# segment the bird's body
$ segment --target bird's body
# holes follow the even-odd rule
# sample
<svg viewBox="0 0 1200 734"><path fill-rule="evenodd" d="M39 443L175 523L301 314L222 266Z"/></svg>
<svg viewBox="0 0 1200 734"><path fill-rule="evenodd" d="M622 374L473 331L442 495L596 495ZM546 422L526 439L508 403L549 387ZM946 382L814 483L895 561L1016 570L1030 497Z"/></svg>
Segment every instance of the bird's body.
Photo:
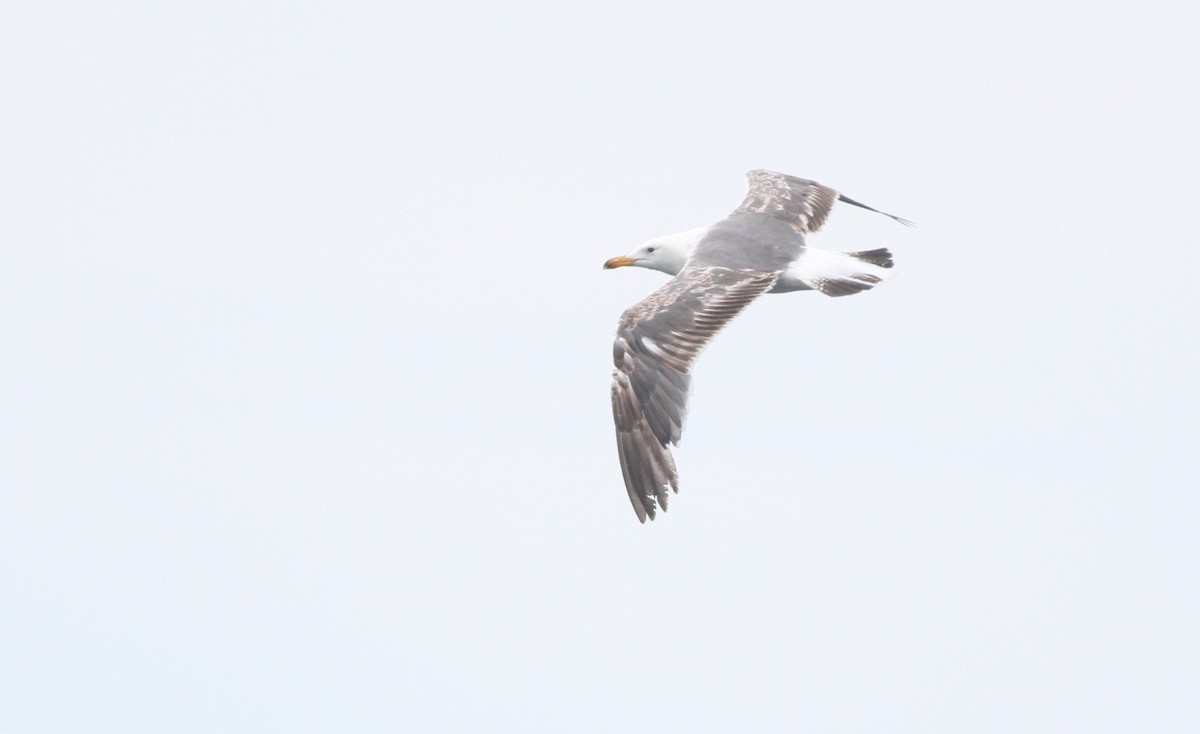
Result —
<svg viewBox="0 0 1200 734"><path fill-rule="evenodd" d="M669 282L622 314L615 337L612 400L622 474L638 520L654 519L656 508L667 509L668 488L678 492L678 475L668 447L680 440L692 364L712 336L764 292L816 289L831 295L845 295L865 290L880 282L892 262L887 250L842 254L806 248L804 236L820 228L836 200L871 209L815 182L758 169L749 173L749 190L744 201L732 214L714 225L649 241L629 256L610 259L605 268L635 265L675 274Z"/></svg>
<svg viewBox="0 0 1200 734"><path fill-rule="evenodd" d="M780 293L807 290L817 290L832 296L848 295L866 290L889 279L893 263L890 252L885 249L849 253L826 250L806 245L798 257L781 273L769 293ZM660 271L672 275L677 275L689 259L702 238L711 231L709 226L649 240L628 256L610 259L608 267L632 265Z"/></svg>

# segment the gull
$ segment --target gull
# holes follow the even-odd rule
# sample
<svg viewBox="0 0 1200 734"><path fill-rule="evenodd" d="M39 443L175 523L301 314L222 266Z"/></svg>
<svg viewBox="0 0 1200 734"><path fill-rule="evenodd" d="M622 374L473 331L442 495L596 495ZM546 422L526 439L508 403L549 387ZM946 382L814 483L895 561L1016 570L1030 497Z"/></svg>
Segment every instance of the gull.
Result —
<svg viewBox="0 0 1200 734"><path fill-rule="evenodd" d="M612 402L619 458L627 492L639 521L654 520L657 509L667 510L668 490L678 492L678 473L669 447L680 440L686 408L691 368L700 352L722 328L762 293L816 290L831 296L849 295L867 290L886 279L893 262L888 249L843 253L807 247L804 236L821 228L837 200L878 213L910 226L911 222L862 204L816 182L766 170L748 172L748 193L731 215L713 225L650 240L630 254L606 260L605 269L633 266L657 269L675 277L621 315L613 347Z"/></svg>

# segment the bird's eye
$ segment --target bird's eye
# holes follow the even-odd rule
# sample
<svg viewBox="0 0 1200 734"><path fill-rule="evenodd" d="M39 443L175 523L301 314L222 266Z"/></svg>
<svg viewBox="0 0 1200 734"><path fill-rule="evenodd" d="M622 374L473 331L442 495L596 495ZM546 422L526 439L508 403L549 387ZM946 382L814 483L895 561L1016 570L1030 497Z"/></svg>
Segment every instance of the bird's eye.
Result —
<svg viewBox="0 0 1200 734"><path fill-rule="evenodd" d="M652 253L654 252L656 248L654 247L648 247L647 249L647 253Z"/></svg>

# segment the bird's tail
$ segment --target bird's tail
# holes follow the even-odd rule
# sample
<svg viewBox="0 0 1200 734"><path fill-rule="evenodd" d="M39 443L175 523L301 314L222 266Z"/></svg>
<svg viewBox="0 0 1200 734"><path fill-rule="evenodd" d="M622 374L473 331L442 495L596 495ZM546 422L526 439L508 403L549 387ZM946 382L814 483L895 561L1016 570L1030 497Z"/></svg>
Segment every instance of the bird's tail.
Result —
<svg viewBox="0 0 1200 734"><path fill-rule="evenodd" d="M787 272L791 279L798 280L804 286L834 297L855 294L872 288L890 277L893 265L892 254L885 248L859 252L837 252L817 249L809 247Z"/></svg>

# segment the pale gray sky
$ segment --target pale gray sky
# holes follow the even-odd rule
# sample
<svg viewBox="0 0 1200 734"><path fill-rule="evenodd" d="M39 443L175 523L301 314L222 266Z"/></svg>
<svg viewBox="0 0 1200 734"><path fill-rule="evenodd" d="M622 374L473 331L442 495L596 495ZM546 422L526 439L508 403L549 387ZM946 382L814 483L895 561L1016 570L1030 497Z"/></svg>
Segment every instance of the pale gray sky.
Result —
<svg viewBox="0 0 1200 734"><path fill-rule="evenodd" d="M442 4L14 4L1 27L0 361L0 579L0 728L7 732L649 731L976 732L1193 732L1200 729L1200 493L1197 488L1200 226L1200 13L1194 3L768 3ZM639 526L620 482L608 398L612 330L621 311L662 283L661 273L599 266L650 237L715 222L736 205L755 166L812 178L919 223L915 230L846 206L812 242L833 249L892 248L895 282L851 299L804 293L765 297L737 320L698 361L689 427L676 453L683 490L655 523Z"/></svg>

